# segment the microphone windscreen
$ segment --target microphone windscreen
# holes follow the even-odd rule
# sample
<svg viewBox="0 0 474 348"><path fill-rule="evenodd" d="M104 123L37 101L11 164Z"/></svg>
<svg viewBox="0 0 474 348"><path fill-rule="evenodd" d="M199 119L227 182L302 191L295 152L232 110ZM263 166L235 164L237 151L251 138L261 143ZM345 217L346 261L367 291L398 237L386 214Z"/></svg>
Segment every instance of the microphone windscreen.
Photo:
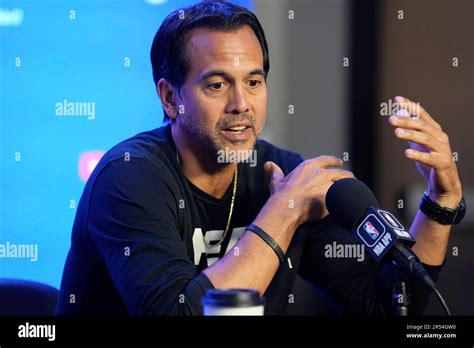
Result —
<svg viewBox="0 0 474 348"><path fill-rule="evenodd" d="M350 178L345 178L335 182L329 189L326 196L326 205L330 214L340 225L349 230L353 228L355 224L363 215L370 206L379 207L379 204L373 192L362 182L356 179Z"/></svg>

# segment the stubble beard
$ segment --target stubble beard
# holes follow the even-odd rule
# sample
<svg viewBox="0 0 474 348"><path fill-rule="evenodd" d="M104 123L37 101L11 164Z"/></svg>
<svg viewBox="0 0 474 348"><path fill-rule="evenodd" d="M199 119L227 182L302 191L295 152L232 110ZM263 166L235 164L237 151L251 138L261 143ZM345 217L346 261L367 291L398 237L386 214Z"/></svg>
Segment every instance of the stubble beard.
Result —
<svg viewBox="0 0 474 348"><path fill-rule="evenodd" d="M233 116L232 119L220 119L211 133L207 132L204 124L199 120L193 120L191 115L181 114L176 121L180 122L181 127L187 135L194 139L193 143L200 147L212 158L217 162L217 159L220 151L226 151L226 149L234 149L236 146L243 150L253 150L258 136L261 132L265 123L265 115L260 126L257 127L255 116L247 114L240 116ZM222 133L224 128L231 122L238 121L243 120L250 121L253 135L249 140L245 141L230 142L226 140ZM240 148L243 144L247 144L244 149Z"/></svg>

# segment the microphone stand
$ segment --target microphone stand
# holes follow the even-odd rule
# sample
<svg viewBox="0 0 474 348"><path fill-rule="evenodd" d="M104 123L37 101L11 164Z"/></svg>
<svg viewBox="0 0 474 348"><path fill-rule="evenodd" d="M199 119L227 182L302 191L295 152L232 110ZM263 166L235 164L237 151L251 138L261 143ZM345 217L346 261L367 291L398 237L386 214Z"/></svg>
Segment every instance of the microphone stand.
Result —
<svg viewBox="0 0 474 348"><path fill-rule="evenodd" d="M394 266L395 276L393 283L392 294L392 304L394 308L394 316L408 316L408 308L411 303L411 300L407 285L403 277L404 273L396 262L392 260L392 265Z"/></svg>
<svg viewBox="0 0 474 348"><path fill-rule="evenodd" d="M407 289L406 283L398 277L395 280L393 287L392 302L394 306L394 314L397 316L408 316L408 308L410 301L409 295Z"/></svg>
<svg viewBox="0 0 474 348"><path fill-rule="evenodd" d="M421 274L427 276L420 279L426 281L426 285L429 281L433 282L418 262L418 258L409 249L405 248L400 244L395 244L393 251L394 260L392 262L395 272L395 278L393 283L392 300L392 304L394 307L394 315L399 316L408 316L408 308L411 303L411 300L407 285L403 277L411 277L415 278Z"/></svg>

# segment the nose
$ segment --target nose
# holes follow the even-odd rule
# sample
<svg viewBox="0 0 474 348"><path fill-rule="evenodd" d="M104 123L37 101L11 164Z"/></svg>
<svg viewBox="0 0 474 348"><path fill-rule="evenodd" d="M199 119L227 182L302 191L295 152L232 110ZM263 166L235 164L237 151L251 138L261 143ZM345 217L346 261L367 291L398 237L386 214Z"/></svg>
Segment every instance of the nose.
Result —
<svg viewBox="0 0 474 348"><path fill-rule="evenodd" d="M232 89L226 109L226 113L238 114L245 113L250 111L249 104L246 97L245 92L243 88L239 86L232 88Z"/></svg>

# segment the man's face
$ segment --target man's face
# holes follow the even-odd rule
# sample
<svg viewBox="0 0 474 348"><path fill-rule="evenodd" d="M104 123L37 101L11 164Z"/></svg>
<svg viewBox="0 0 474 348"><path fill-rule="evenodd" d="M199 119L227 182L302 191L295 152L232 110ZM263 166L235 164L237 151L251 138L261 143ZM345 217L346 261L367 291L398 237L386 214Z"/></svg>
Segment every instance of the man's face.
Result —
<svg viewBox="0 0 474 348"><path fill-rule="evenodd" d="M255 34L249 26L244 26L236 31L227 33L205 28L194 29L187 41L186 50L190 63L190 69L181 90L182 99L178 97L178 111L180 103L184 109L183 113L178 112L176 123L194 146L202 146L203 150L215 156L218 150L252 150L256 140L263 127L265 119L267 95L263 66L263 56L261 47Z"/></svg>

